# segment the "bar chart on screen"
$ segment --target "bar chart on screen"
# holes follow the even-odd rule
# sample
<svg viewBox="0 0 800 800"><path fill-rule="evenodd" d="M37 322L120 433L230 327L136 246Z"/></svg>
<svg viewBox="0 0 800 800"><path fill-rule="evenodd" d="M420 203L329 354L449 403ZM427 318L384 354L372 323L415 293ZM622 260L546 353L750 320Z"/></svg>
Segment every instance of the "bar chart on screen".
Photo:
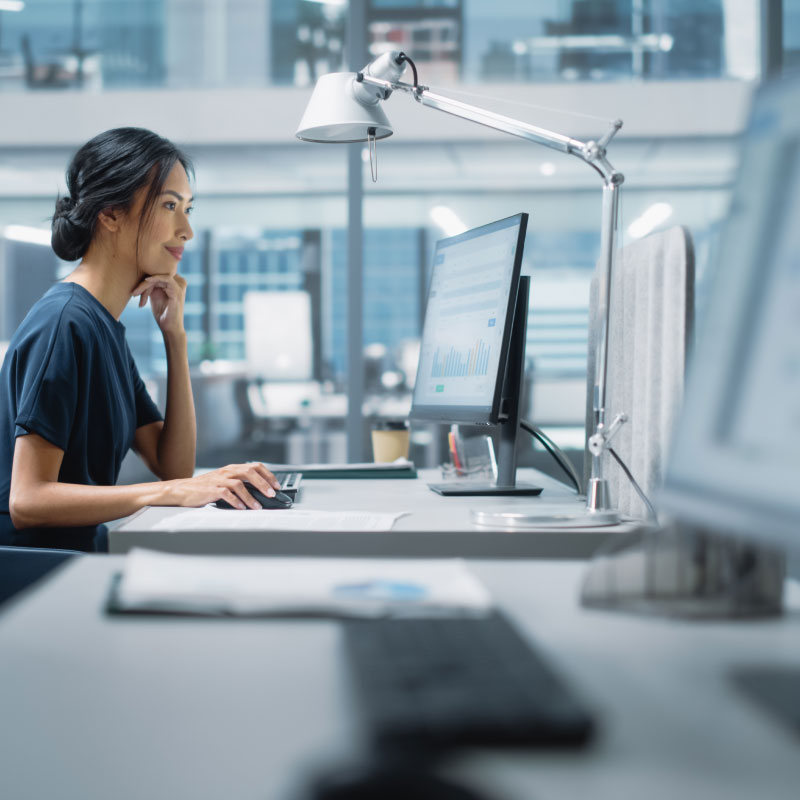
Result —
<svg viewBox="0 0 800 800"><path fill-rule="evenodd" d="M491 348L483 339L476 341L472 347L466 350L460 350L453 347L443 353L441 347L437 347L434 353L431 371L431 377L454 377L483 376L487 375Z"/></svg>
<svg viewBox="0 0 800 800"><path fill-rule="evenodd" d="M517 243L515 227L505 227L476 238L444 240L438 246L426 314L426 333L420 359L419 375L424 377L419 390L433 402L443 402L457 393L462 402L477 404L493 391L504 334L503 322L506 318L509 299L509 288Z"/></svg>

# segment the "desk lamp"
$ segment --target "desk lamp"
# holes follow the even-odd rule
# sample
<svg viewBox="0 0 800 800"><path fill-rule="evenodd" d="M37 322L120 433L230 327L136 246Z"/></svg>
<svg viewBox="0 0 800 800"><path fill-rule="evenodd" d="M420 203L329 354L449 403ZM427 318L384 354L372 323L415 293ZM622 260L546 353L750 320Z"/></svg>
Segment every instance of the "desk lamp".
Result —
<svg viewBox="0 0 800 800"><path fill-rule="evenodd" d="M610 425L606 425L605 412L609 309L609 297L618 221L619 189L625 178L606 159L606 147L622 125L621 120L615 120L606 134L597 141L584 142L435 93L418 82L416 66L406 54L392 50L381 55L358 73L330 73L319 78L296 133L300 140L324 143L349 143L368 142L373 181L377 179L377 140L392 136L393 130L380 104L395 91L409 93L420 104L559 151L579 158L596 171L603 180L601 247L597 344L593 399L594 433L589 437L588 448L592 458L586 506L582 514L546 515L535 513L473 511L473 517L478 524L509 527L579 527L616 524L621 517L611 506L606 482L603 477L601 457L612 437L628 417L619 414ZM413 85L399 81L408 64L412 67Z"/></svg>

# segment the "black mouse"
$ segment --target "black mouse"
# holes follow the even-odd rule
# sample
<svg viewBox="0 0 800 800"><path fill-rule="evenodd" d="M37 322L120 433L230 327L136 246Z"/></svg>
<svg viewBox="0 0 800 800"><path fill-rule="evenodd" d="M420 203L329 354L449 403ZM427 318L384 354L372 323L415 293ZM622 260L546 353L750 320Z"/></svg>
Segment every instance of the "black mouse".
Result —
<svg viewBox="0 0 800 800"><path fill-rule="evenodd" d="M278 490L273 498L265 495L250 482L244 482L244 487L262 507L262 509L285 509L293 506L293 501L290 496ZM213 504L218 508L239 510L223 499L220 499Z"/></svg>

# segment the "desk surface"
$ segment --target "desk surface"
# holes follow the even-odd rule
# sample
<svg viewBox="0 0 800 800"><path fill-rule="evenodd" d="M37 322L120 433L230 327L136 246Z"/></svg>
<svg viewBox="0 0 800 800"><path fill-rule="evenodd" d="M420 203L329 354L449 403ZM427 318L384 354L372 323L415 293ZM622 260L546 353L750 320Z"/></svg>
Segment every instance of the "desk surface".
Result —
<svg viewBox="0 0 800 800"><path fill-rule="evenodd" d="M56 797L65 800L172 798L259 800L293 800L312 769L360 752L337 622L325 621L206 620L173 618L110 618L101 613L111 574L122 565L119 557L86 556L70 564L38 590L0 612L0 772L4 797L22 800ZM595 744L583 753L474 752L448 764L448 770L470 784L505 800L608 798L796 799L800 785L800 743L731 687L727 673L736 665L763 662L800 666L800 593L790 586L787 616L771 622L689 624L622 616L580 609L576 599L583 566L573 562L471 562L498 602L539 645L597 711L601 729Z"/></svg>
<svg viewBox="0 0 800 800"><path fill-rule="evenodd" d="M111 553L124 553L135 545L176 552L321 556L326 555L353 556L507 558L525 557L558 559L587 558L610 539L623 537L636 526L632 523L615 526L569 530L494 530L472 524L470 509L524 510L533 509L560 514L569 509L581 510L584 503L565 485L537 471L520 469L520 480L544 486L543 494L537 497L443 497L429 490L427 483L442 480L436 471L421 471L419 479L327 480L303 480L298 508L318 510L410 512L398 520L391 531L383 533L367 532L230 531L178 533L152 530L153 526L168 516L186 510L179 508L150 507L126 520L109 533Z"/></svg>

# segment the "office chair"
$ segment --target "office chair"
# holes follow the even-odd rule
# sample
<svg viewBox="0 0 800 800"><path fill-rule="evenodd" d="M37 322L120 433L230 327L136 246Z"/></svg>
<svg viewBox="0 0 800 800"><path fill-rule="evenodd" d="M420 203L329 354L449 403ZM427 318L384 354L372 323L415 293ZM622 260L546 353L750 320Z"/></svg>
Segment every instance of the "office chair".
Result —
<svg viewBox="0 0 800 800"><path fill-rule="evenodd" d="M20 44L25 68L25 78L27 88L32 89L41 88L46 89L65 88L75 86L75 76L56 61L44 63L35 60L29 35L23 34Z"/></svg>
<svg viewBox="0 0 800 800"><path fill-rule="evenodd" d="M36 548L9 546L0 546L0 608L8 600L45 576L71 557L83 554L78 551L59 549Z"/></svg>
<svg viewBox="0 0 800 800"><path fill-rule="evenodd" d="M695 264L691 235L686 228L676 226L627 245L617 255L611 286L605 423L610 424L619 412L625 412L629 418L611 444L648 497L662 484L671 432L682 401L687 354L693 327ZM605 453L603 466L613 504L623 514L638 518L647 518L647 509L628 479L609 453ZM591 287L590 306L588 376L586 422L589 433L594 431L592 395L595 370L595 338L598 285L596 275ZM587 483L590 458L587 451L584 461L584 478Z"/></svg>

